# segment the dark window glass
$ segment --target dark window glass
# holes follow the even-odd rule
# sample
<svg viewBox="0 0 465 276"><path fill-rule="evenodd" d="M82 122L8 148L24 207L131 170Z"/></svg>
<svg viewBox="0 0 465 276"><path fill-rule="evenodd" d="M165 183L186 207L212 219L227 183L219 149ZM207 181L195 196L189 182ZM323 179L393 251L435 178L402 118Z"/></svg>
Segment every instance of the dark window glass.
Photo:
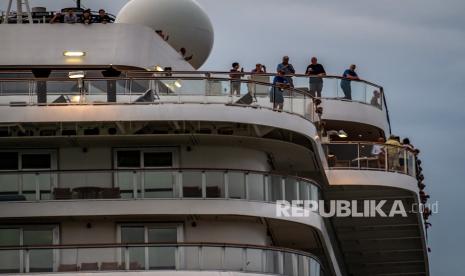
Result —
<svg viewBox="0 0 465 276"><path fill-rule="evenodd" d="M140 151L118 151L117 154L117 163L118 167L140 167Z"/></svg>
<svg viewBox="0 0 465 276"><path fill-rule="evenodd" d="M0 152L0 170L17 170L18 168L18 153L16 152Z"/></svg>
<svg viewBox="0 0 465 276"><path fill-rule="evenodd" d="M51 167L51 158L50 154L23 154L22 157L22 169L50 169Z"/></svg>
<svg viewBox="0 0 465 276"><path fill-rule="evenodd" d="M173 160L171 152L147 152L145 153L144 154L144 167L171 167L172 165Z"/></svg>

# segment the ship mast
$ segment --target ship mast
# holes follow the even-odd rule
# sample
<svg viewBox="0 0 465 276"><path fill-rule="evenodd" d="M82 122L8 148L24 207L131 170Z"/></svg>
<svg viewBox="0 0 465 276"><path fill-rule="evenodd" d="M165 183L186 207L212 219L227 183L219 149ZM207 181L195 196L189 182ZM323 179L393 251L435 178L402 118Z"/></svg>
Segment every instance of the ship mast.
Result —
<svg viewBox="0 0 465 276"><path fill-rule="evenodd" d="M13 5L13 1L16 1L17 7L17 24L22 24L23 22L23 5L25 6L27 13L27 15L29 20L29 24L33 24L32 14L30 9L29 0L9 0L7 9L4 22L6 24L8 24L8 17L11 11L12 5Z"/></svg>

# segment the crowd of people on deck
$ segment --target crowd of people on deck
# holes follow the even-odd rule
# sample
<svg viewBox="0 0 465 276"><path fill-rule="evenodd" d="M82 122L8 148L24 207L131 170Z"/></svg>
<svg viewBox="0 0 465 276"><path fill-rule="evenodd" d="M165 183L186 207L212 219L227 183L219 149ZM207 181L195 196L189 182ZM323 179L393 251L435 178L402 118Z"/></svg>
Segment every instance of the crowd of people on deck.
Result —
<svg viewBox="0 0 465 276"><path fill-rule="evenodd" d="M74 24L79 23L87 25L95 23L99 23L104 24L109 23L113 23L114 19L108 15L104 9L100 9L97 15L93 15L90 9L84 10L80 16L72 9L68 9L64 14L60 11L56 12L50 21L51 24L60 23Z"/></svg>
<svg viewBox="0 0 465 276"><path fill-rule="evenodd" d="M274 104L274 108L279 111L283 109L284 99L283 92L287 89L294 87L293 77L296 73L294 66L290 63L290 59L288 56L284 56L281 63L277 64L276 71L277 75L274 78L272 83L274 88L270 91L270 101ZM323 65L319 63L317 57L312 57L305 71L305 75L309 76L309 91L312 96L317 97L322 97L323 85L323 77L327 76ZM344 95L343 99L352 100L352 93L351 80L361 80L356 72L356 65L352 64L345 70L341 76L340 85L342 91ZM241 93L241 79L244 75L244 70L238 62L234 62L230 71L231 85L230 94L239 96ZM370 103L372 105L381 108L382 106L381 102L382 94L380 90L374 90ZM265 65L258 63L255 68L250 72L253 74L263 74L267 73Z"/></svg>

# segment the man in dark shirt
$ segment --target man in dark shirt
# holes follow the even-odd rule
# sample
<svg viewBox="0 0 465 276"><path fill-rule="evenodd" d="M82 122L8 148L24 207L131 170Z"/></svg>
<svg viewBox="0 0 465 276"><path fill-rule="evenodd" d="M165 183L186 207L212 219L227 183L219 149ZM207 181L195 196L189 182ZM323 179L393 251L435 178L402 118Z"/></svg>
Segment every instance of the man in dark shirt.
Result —
<svg viewBox="0 0 465 276"><path fill-rule="evenodd" d="M351 89L351 80L359 80L359 78L356 72L355 73L356 66L355 64L351 64L349 69L346 69L343 74L343 78L341 81L340 85L343 91L345 96L344 98L350 100L352 100Z"/></svg>
<svg viewBox="0 0 465 276"><path fill-rule="evenodd" d="M98 16L95 18L95 22L98 23L106 24L107 23L112 23L114 20L109 16L108 15L104 9L100 9L99 12Z"/></svg>
<svg viewBox="0 0 465 276"><path fill-rule="evenodd" d="M244 77L243 71L244 73L244 69L242 67L239 71L240 65L237 61L232 64L232 68L230 71L230 78L233 79L230 83L231 87L230 88L230 95L233 96L235 95L240 96L241 92L241 79L243 75Z"/></svg>
<svg viewBox="0 0 465 276"><path fill-rule="evenodd" d="M321 97L321 93L323 88L323 81L321 77L314 77L317 76L325 76L326 74L325 70L323 66L317 62L317 58L312 56L311 60L311 64L307 67L306 71L306 75L310 76L309 81L309 89L311 94L317 97Z"/></svg>

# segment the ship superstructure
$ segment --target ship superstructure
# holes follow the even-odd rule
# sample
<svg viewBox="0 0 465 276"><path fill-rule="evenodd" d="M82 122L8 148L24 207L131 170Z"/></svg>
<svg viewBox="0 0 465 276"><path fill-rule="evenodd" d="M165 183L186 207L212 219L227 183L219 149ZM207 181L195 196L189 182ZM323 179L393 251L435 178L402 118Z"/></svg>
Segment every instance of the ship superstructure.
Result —
<svg viewBox="0 0 465 276"><path fill-rule="evenodd" d="M283 110L275 110L269 90L282 89L271 84L275 74L244 73L240 83L242 96L232 95L231 91L237 80L231 78L230 72L197 71L208 57L213 43L213 29L204 11L194 1L132 0L122 9L114 24L44 24L52 15L43 18L42 24L0 24L0 73L0 273L64 275L98 272L103 275L329 275L429 275L423 213L410 209L426 199L417 151L376 143L378 138L390 136L390 123L383 87L366 81L351 81L352 99L342 99L341 77L325 76L322 98L317 98L309 92L309 76L293 75L295 87L285 87ZM277 202L348 200L354 202L389 200L382 210L389 210L396 199L408 207L406 217L323 217L318 210L310 210L306 216L276 216ZM30 20L31 16L16 16L17 20ZM373 148L382 148L382 154L373 154ZM184 47L192 59L179 52ZM12 23L7 13L2 21ZM159 31L169 34L169 39L159 35ZM381 96L373 103L375 91ZM292 206L303 211L306 206Z"/></svg>

